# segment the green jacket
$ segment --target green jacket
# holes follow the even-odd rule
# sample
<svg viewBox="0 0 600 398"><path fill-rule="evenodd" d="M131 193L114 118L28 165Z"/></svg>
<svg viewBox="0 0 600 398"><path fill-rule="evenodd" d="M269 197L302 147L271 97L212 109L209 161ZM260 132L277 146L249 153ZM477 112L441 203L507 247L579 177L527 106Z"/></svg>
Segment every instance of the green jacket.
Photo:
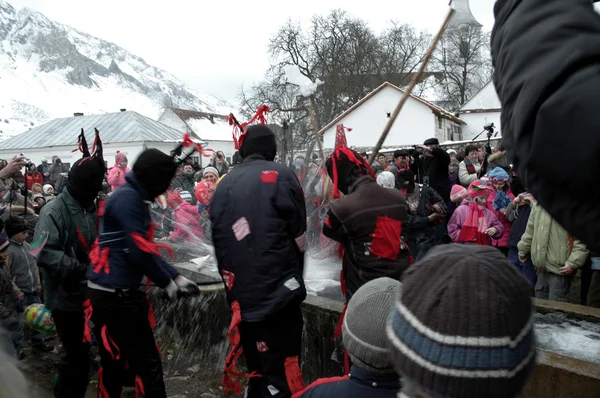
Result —
<svg viewBox="0 0 600 398"><path fill-rule="evenodd" d="M571 250L570 237L567 231L552 218L539 204L534 204L532 209L525 232L518 244L519 257L529 257L530 252L533 264L538 268L544 268L548 272L560 275L559 269L568 264L574 269L580 268L584 265L589 253L584 244L577 239L572 239L573 244Z"/></svg>
<svg viewBox="0 0 600 398"><path fill-rule="evenodd" d="M87 287L86 274L89 263L89 251L97 236L95 207L85 210L78 203L65 188L62 193L55 199L42 208L35 232L34 240L38 239L44 231L49 233L47 243L37 257L37 262L42 274L44 289L45 304L50 310L75 311L81 310ZM85 246L80 240L85 240Z"/></svg>

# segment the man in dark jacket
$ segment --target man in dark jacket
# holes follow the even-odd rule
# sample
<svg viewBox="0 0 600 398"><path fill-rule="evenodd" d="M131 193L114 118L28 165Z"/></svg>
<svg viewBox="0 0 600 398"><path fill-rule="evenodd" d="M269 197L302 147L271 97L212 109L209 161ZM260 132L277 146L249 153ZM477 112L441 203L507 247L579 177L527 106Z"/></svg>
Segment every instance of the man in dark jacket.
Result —
<svg viewBox="0 0 600 398"><path fill-rule="evenodd" d="M338 147L326 163L327 170L334 183L334 195L339 189L345 196L331 203L323 230L324 235L342 244L344 248L342 280L347 300L365 283L374 279L385 276L400 280L403 272L409 267L409 252L407 243L402 233L402 223L408 220L408 211L405 198L399 190L383 188L376 183L371 168L358 153L345 147Z"/></svg>
<svg viewBox="0 0 600 398"><path fill-rule="evenodd" d="M555 219L572 235L580 239L594 251L600 251L600 191L595 183L600 165L600 135L600 120L597 116L597 96L600 89L600 77L597 72L600 61L600 17L594 10L591 0L530 0L526 1L497 0L494 7L495 25L492 34L492 58L494 66L494 83L502 105L501 119L504 144L517 172L528 189L548 212ZM562 162L557 160L570 153L577 154Z"/></svg>
<svg viewBox="0 0 600 398"><path fill-rule="evenodd" d="M353 364L350 373L344 376L318 380L303 391L293 396L295 398L396 398L400 385L400 379L393 368L393 364L389 355L386 325L396 299L401 288L401 283L391 278L378 278L363 285L350 300L342 330L342 338Z"/></svg>
<svg viewBox="0 0 600 398"><path fill-rule="evenodd" d="M250 374L250 381L246 397L289 397L303 388L300 363L303 322L300 305L307 295L303 278L306 215L303 192L294 171L273 161L276 154L275 136L269 128L263 125L254 125L249 127L240 139L240 153L245 161L235 167L217 187L210 210L214 246L219 269L226 286L227 297L233 312L230 337L233 350L227 359L223 383L226 390L239 393L240 385L228 376L234 372L236 352L242 346Z"/></svg>
<svg viewBox="0 0 600 398"><path fill-rule="evenodd" d="M55 397L84 398L87 388L90 363L89 350L91 346L83 341L84 329L84 319L83 303L85 299L87 282L85 277L89 262L89 251L97 236L95 199L102 188L105 169L99 137L96 138L98 147L95 154L91 157L83 136L82 145L84 157L76 162L71 169L67 185L61 194L42 209L36 228L34 241L48 233L48 238L46 244L38 255L37 262L41 270L44 288L44 303L52 312L58 334L63 344L64 355L54 389Z"/></svg>
<svg viewBox="0 0 600 398"><path fill-rule="evenodd" d="M432 188L426 185L421 186L415 183L414 174L410 171L405 171L398 174L398 182L401 187L402 192L405 192L409 213L408 220L405 225L405 230L407 235L412 257L417 261L424 257L430 249L442 243L445 230L446 229L443 220L446 214L446 206L440 195Z"/></svg>
<svg viewBox="0 0 600 398"><path fill-rule="evenodd" d="M100 235L90 255L91 262L88 272L88 293L93 311L92 319L95 326L94 331L99 345L102 364L102 376L98 387L99 397L104 392L111 397L120 397L123 386L126 362L131 373L136 375L136 388L148 397L166 397L161 361L152 330L154 321L145 292L140 290L143 277L147 276L156 286L166 289L168 296L174 299L180 289L190 289L195 293L199 293L196 284L186 279L173 267L161 258L158 249L162 246L153 242L154 235L149 207L155 198L167 190L177 167L174 158L156 149L147 149L138 158L130 174L126 175L126 183L108 198L100 224ZM121 353L118 359L106 347L114 348Z"/></svg>
<svg viewBox="0 0 600 398"><path fill-rule="evenodd" d="M444 149L439 146L439 142L437 138L432 138L425 141L423 145L417 147L423 150L423 155L419 156L418 161L418 168L422 170L422 183L430 186L443 198L446 203L449 203L450 191L449 170L450 156Z"/></svg>

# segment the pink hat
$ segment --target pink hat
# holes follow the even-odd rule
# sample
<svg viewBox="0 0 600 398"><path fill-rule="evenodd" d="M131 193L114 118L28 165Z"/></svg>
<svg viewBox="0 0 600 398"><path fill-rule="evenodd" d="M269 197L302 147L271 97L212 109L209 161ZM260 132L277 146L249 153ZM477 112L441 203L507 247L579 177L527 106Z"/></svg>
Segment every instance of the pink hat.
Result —
<svg viewBox="0 0 600 398"><path fill-rule="evenodd" d="M483 197L487 196L491 193L490 192L487 186L483 184L480 180L474 180L470 185L468 189L468 196L472 198L479 197Z"/></svg>
<svg viewBox="0 0 600 398"><path fill-rule="evenodd" d="M126 160L127 158L127 156L123 153L119 151L116 151L115 159L115 163L118 165L122 160Z"/></svg>
<svg viewBox="0 0 600 398"><path fill-rule="evenodd" d="M450 198L453 203L457 203L464 199L468 194L467 189L462 186L458 184L455 184L452 188Z"/></svg>

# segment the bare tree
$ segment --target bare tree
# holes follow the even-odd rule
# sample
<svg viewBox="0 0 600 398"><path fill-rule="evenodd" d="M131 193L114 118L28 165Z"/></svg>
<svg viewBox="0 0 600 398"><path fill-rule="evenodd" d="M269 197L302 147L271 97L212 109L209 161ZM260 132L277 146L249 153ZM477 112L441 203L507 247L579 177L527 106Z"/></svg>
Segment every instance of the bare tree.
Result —
<svg viewBox="0 0 600 398"><path fill-rule="evenodd" d="M467 25L463 25L447 31L442 44L436 51L434 65L444 73L444 80L440 87L442 99L457 109L461 106L489 81L492 71L490 51L490 35L479 27Z"/></svg>

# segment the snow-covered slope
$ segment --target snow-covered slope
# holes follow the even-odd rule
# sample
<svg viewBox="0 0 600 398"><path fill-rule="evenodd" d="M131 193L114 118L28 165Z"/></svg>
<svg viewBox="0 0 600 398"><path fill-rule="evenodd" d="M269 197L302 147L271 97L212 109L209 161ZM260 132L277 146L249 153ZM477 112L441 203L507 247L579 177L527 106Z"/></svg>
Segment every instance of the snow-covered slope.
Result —
<svg viewBox="0 0 600 398"><path fill-rule="evenodd" d="M209 94L198 94L185 87L182 82L169 73L147 64L144 60L118 46L48 19L44 15L27 8L17 10L4 0L0 0L0 140L19 133L56 117L69 117L75 112L92 113L115 112L122 108L134 110L156 120L165 106L225 114L234 110L232 105Z"/></svg>

